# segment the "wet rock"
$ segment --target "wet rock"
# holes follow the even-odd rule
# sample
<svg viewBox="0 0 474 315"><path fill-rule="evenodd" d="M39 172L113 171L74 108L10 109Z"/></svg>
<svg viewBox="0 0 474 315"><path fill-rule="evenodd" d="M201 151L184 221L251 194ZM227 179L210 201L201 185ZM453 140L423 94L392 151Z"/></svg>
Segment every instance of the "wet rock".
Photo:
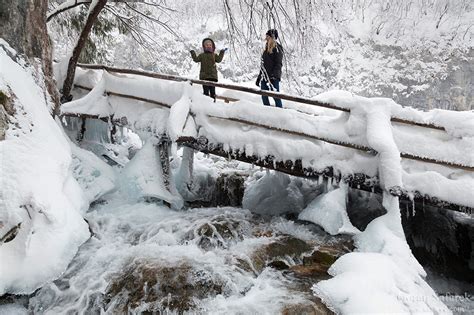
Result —
<svg viewBox="0 0 474 315"><path fill-rule="evenodd" d="M299 278L309 278L315 280L324 280L330 278L329 274L327 272L331 265L340 257L346 253L353 251L354 247L352 240L348 241L344 241L331 245L327 245L321 246L310 255L303 258L303 264L292 266L289 268L293 275Z"/></svg>
<svg viewBox="0 0 474 315"><path fill-rule="evenodd" d="M204 270L197 270L184 263L174 266L164 266L157 262L152 262L143 261L134 263L122 273L117 275L112 279L105 295L104 308L107 312L128 314L131 311L160 313L164 311L172 311L181 314L196 308L196 301L223 293L223 283Z"/></svg>
<svg viewBox="0 0 474 315"><path fill-rule="evenodd" d="M218 247L224 248L228 248L229 245L243 239L246 232L247 228L242 221L235 220L224 216L217 216L204 224L188 232L185 237L185 241L194 240L200 248L207 250Z"/></svg>
<svg viewBox="0 0 474 315"><path fill-rule="evenodd" d="M437 272L463 281L474 282L474 218L466 214L458 213L406 201L401 201L402 222L407 241L413 253L417 259L423 266L427 266Z"/></svg>
<svg viewBox="0 0 474 315"><path fill-rule="evenodd" d="M309 301L297 304L293 304L285 306L282 311L281 315L292 315L296 314L301 315L324 315L335 314L330 310L319 300L315 302Z"/></svg>
<svg viewBox="0 0 474 315"><path fill-rule="evenodd" d="M251 234L256 237L271 237L273 236L273 232L269 230L263 230L257 229Z"/></svg>
<svg viewBox="0 0 474 315"><path fill-rule="evenodd" d="M235 266L239 269L245 272L255 273L254 274L256 277L257 275L255 272L252 267L251 262L240 258L235 258L236 260Z"/></svg>
<svg viewBox="0 0 474 315"><path fill-rule="evenodd" d="M304 241L289 235L284 235L277 239L273 242L262 247L255 251L251 258L253 266L257 272L261 272L263 268L272 262L278 260L282 261L288 259L295 261L301 261L302 254L311 251L313 247Z"/></svg>
<svg viewBox="0 0 474 315"><path fill-rule="evenodd" d="M286 262L279 260L275 260L277 261L273 261L266 265L269 267L279 270L286 270L290 268Z"/></svg>
<svg viewBox="0 0 474 315"><path fill-rule="evenodd" d="M346 253L350 252L354 250L354 246L352 241L353 240L339 243L332 245L327 245L321 246L310 255L303 258L303 265L309 265L318 264L329 267L340 257Z"/></svg>
<svg viewBox="0 0 474 315"><path fill-rule="evenodd" d="M221 207L228 206L239 207L241 206L245 188L244 184L246 176L236 173L223 173L216 178L209 176L202 180L202 182L198 185L199 189L198 191L194 192L195 198L186 202L189 207Z"/></svg>
<svg viewBox="0 0 474 315"><path fill-rule="evenodd" d="M364 231L369 223L374 219L386 213L386 211L382 205L382 196L377 194L353 189L350 189L348 195L347 209L347 213L352 224L360 230Z"/></svg>
<svg viewBox="0 0 474 315"><path fill-rule="evenodd" d="M241 206L245 188L244 185L245 178L239 174L233 173L224 173L219 176L216 181L216 188L212 198L211 202L217 206L230 206L239 207Z"/></svg>

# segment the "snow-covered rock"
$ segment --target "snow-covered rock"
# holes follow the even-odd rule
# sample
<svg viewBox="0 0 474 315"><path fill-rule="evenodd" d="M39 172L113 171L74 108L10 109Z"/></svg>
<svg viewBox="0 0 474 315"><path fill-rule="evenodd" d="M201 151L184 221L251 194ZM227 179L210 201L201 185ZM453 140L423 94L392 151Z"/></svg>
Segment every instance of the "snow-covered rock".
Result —
<svg viewBox="0 0 474 315"><path fill-rule="evenodd" d="M350 234L354 234L360 231L352 225L347 214L346 205L347 189L344 185L342 187L331 191L323 195L319 196L313 201L299 214L298 219L312 222L321 226L327 232L332 235L345 233Z"/></svg>
<svg viewBox="0 0 474 315"><path fill-rule="evenodd" d="M42 75L29 66L17 55L16 62L5 53L9 45L0 38L0 89L13 104L16 113L12 116L4 141L0 141L0 238L15 226L19 227L16 236L0 244L0 295L7 293L21 294L30 293L47 282L55 279L63 272L76 253L78 248L89 236L88 226L80 214L88 207L87 201L72 173L71 168L72 159L70 146L61 129L48 112L48 104L43 91L35 79Z"/></svg>

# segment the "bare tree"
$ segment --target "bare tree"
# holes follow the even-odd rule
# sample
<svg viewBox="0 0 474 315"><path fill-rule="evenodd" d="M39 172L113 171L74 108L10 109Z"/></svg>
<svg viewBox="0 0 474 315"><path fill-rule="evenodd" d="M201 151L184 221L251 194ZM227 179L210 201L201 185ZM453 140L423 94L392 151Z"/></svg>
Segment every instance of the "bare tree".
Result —
<svg viewBox="0 0 474 315"><path fill-rule="evenodd" d="M71 100L71 91L74 79L76 65L81 58L88 56L89 61L95 57L101 55L96 54L98 46L97 47L90 37L93 25L95 30L95 36L100 32L100 36L95 37L96 39L105 38L113 29L117 29L119 32L129 34L140 46L153 51L154 47L158 44L154 35L157 31L156 26L176 36L178 36L168 22L171 19L167 13L174 11L166 6L166 1L149 0L138 3L134 1L120 0L98 0L92 8L91 6L94 2L86 0L70 0L61 3L51 10L48 16L48 21L51 21L61 13L68 15L68 11L73 8L81 5L85 7L89 6L89 10L84 25L80 29L80 33L76 35L78 39L75 43L72 55L69 60L67 73L62 88L62 93L61 102L63 103ZM145 7L152 8L157 17L153 13ZM101 19L97 18L101 12ZM77 26L77 22L71 25ZM84 12L83 8L80 12Z"/></svg>
<svg viewBox="0 0 474 315"><path fill-rule="evenodd" d="M31 1L25 0L0 0L0 37L6 40L12 48L26 57L31 64L39 67L44 75L44 84L49 94L44 96L52 99L51 100L56 108L59 104L59 95L54 82L52 74L51 46L47 32L46 23L47 0L35 0Z"/></svg>
<svg viewBox="0 0 474 315"><path fill-rule="evenodd" d="M72 86L74 79L76 67L80 54L85 44L93 25L99 14L104 7L108 0L98 0L95 5L90 7L88 16L86 22L71 56L69 60L67 74L63 84L62 91L61 102L63 103L71 100L73 98L70 94Z"/></svg>

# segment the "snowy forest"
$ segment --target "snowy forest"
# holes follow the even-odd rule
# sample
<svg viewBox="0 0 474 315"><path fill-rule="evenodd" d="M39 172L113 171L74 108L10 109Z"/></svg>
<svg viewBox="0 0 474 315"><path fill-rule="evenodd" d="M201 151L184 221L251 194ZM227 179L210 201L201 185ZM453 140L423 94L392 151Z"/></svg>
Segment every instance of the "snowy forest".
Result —
<svg viewBox="0 0 474 315"><path fill-rule="evenodd" d="M145 0L0 0L0 314L474 314L474 2L467 0Z"/></svg>

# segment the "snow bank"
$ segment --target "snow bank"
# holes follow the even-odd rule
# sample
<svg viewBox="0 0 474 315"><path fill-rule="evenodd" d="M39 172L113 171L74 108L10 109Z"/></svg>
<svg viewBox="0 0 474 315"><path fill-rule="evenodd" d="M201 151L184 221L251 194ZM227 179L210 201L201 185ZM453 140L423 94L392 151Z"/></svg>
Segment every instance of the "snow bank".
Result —
<svg viewBox="0 0 474 315"><path fill-rule="evenodd" d="M343 234L355 234L361 232L352 225L347 214L346 207L347 186L343 185L342 187L331 191L316 198L299 214L298 219L312 222L322 227L327 232L332 235Z"/></svg>
<svg viewBox="0 0 474 315"><path fill-rule="evenodd" d="M323 298L324 302L338 306L333 308L338 312L344 314L358 314L381 313L400 314L429 313L442 314L449 313L448 309L441 303L434 292L421 277L417 276L414 282L411 274L407 274L405 269L400 267L388 256L378 253L365 253L353 252L340 257L327 272L335 278L328 281L323 281L313 288L315 293ZM429 294L421 294L425 291Z"/></svg>
<svg viewBox="0 0 474 315"><path fill-rule="evenodd" d="M30 293L47 282L56 278L64 271L79 247L89 236L88 226L80 214L88 206L87 201L71 172L71 150L67 141L61 130L48 112L44 92L34 78L42 78L32 67L25 66L25 62L17 55L18 63L13 61L5 52L10 49L5 41L0 40L0 89L12 100L16 112L7 131L5 140L0 142L0 176L1 180L0 201L0 238L15 226L20 226L18 233L13 240L0 244L0 295L7 293L19 294Z"/></svg>
<svg viewBox="0 0 474 315"><path fill-rule="evenodd" d="M350 102L350 97L344 99L348 106L353 107L357 104L357 115L362 114L365 118L367 127L366 136L369 145L378 152L378 163L380 183L384 190L383 205L388 213L370 222L365 231L354 236L354 240L358 253L352 253L344 255L334 263L328 271L334 278L316 283L313 288L315 294L321 297L323 301L337 312L345 314L378 312L397 313L450 313L449 309L441 302L435 293L424 280L426 274L422 267L414 257L406 241L401 221L398 197L390 195L387 191L393 187L402 187L402 169L399 149L395 143L390 120L392 116L390 102L385 99L374 99L370 100L357 98L357 103Z"/></svg>

